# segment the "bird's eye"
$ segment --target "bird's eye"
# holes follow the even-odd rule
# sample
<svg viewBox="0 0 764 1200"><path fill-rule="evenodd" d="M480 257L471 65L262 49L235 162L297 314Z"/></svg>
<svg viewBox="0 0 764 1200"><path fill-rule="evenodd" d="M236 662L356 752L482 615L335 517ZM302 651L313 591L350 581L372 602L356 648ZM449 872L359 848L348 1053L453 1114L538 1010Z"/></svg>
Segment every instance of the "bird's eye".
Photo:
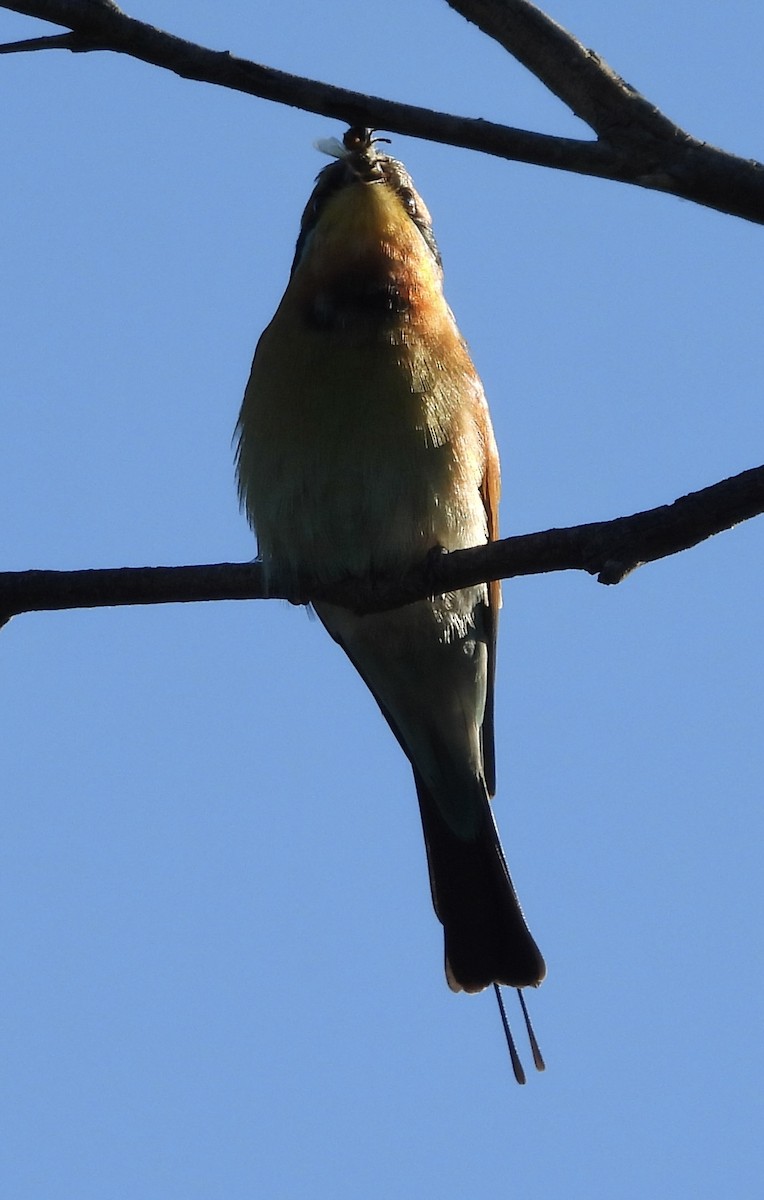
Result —
<svg viewBox="0 0 764 1200"><path fill-rule="evenodd" d="M399 196L403 206L408 214L413 218L417 215L417 204L415 195L411 189L403 187L399 191Z"/></svg>

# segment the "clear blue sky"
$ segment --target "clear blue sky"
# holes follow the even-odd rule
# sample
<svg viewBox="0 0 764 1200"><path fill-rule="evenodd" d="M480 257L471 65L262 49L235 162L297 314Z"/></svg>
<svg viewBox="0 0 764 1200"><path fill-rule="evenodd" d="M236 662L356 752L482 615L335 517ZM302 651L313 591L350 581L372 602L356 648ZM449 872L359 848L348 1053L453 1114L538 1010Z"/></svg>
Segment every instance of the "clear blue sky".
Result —
<svg viewBox="0 0 764 1200"><path fill-rule="evenodd" d="M762 1174L762 650L763 524L753 522L607 589L578 574L530 578L506 586L498 681L499 824L525 908L550 967L547 982L529 998L549 1069L520 1090L512 1081L492 996L453 996L445 986L410 772L362 685L315 621L282 603L232 603L18 617L0 635L2 726L0 1188L12 1200L204 1200L522 1196L523 1200L757 1196ZM234 496L231 436L254 345L285 285L300 214L322 160L312 141L342 131L340 124L179 78L117 55L44 54L2 58L2 443L0 447L0 542L3 568L60 568L246 560L255 548ZM397 137L393 141L433 213L451 301L487 388L504 466L503 529L517 533L619 515L670 500L763 460L762 228L667 197ZM127 11L180 34L288 70L452 111L576 137L583 127L497 47L437 0L380 5L134 0ZM764 9L748 2L554 0L549 11L695 136L762 160ZM0 11L0 41L44 33L43 25Z"/></svg>

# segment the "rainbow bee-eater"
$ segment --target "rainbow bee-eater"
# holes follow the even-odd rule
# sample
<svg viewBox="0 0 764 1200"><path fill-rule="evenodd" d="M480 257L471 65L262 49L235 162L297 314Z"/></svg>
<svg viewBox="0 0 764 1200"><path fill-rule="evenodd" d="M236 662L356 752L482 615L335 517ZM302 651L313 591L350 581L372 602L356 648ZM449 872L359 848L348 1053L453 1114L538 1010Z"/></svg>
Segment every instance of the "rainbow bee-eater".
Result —
<svg viewBox="0 0 764 1200"><path fill-rule="evenodd" d="M498 537L499 461L484 391L443 292L443 273L428 211L402 164L380 152L370 130L352 129L333 147L336 160L322 170L304 212L287 290L257 346L238 424L237 470L241 501L257 536L264 572L281 585L313 579L323 585L353 577L395 579L436 550L453 551ZM450 988L475 993L490 985L535 986L545 977L545 963L527 927L504 857L490 803L494 790L493 682L500 587L492 582L381 613L362 615L323 601L313 607L364 680L412 766L423 827L433 905L445 932L445 971Z"/></svg>

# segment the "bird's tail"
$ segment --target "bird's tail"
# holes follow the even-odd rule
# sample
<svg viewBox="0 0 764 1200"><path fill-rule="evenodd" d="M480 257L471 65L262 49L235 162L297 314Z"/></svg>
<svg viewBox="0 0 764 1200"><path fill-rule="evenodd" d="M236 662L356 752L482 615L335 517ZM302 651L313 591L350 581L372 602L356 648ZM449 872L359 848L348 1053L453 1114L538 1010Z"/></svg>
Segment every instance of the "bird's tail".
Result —
<svg viewBox="0 0 764 1200"><path fill-rule="evenodd" d="M474 782L483 792L479 799L481 816L476 835L467 839L457 835L447 823L416 768L414 772L425 841L434 909L445 931L446 976L450 987L455 991L478 992L495 983L519 988L538 985L547 973L544 960L528 928L507 867L485 786L481 779Z"/></svg>

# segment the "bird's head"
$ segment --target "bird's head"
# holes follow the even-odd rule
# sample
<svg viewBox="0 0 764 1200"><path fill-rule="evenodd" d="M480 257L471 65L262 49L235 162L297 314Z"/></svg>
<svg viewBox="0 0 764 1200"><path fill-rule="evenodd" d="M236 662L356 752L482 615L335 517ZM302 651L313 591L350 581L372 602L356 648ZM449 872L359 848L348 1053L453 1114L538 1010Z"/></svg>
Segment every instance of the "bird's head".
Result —
<svg viewBox="0 0 764 1200"><path fill-rule="evenodd" d="M403 164L378 150L379 140L370 129L350 128L341 143L333 139L318 146L336 159L320 173L303 215L290 278L292 284L303 297L316 324L329 327L402 316L442 295L442 267L429 213Z"/></svg>

